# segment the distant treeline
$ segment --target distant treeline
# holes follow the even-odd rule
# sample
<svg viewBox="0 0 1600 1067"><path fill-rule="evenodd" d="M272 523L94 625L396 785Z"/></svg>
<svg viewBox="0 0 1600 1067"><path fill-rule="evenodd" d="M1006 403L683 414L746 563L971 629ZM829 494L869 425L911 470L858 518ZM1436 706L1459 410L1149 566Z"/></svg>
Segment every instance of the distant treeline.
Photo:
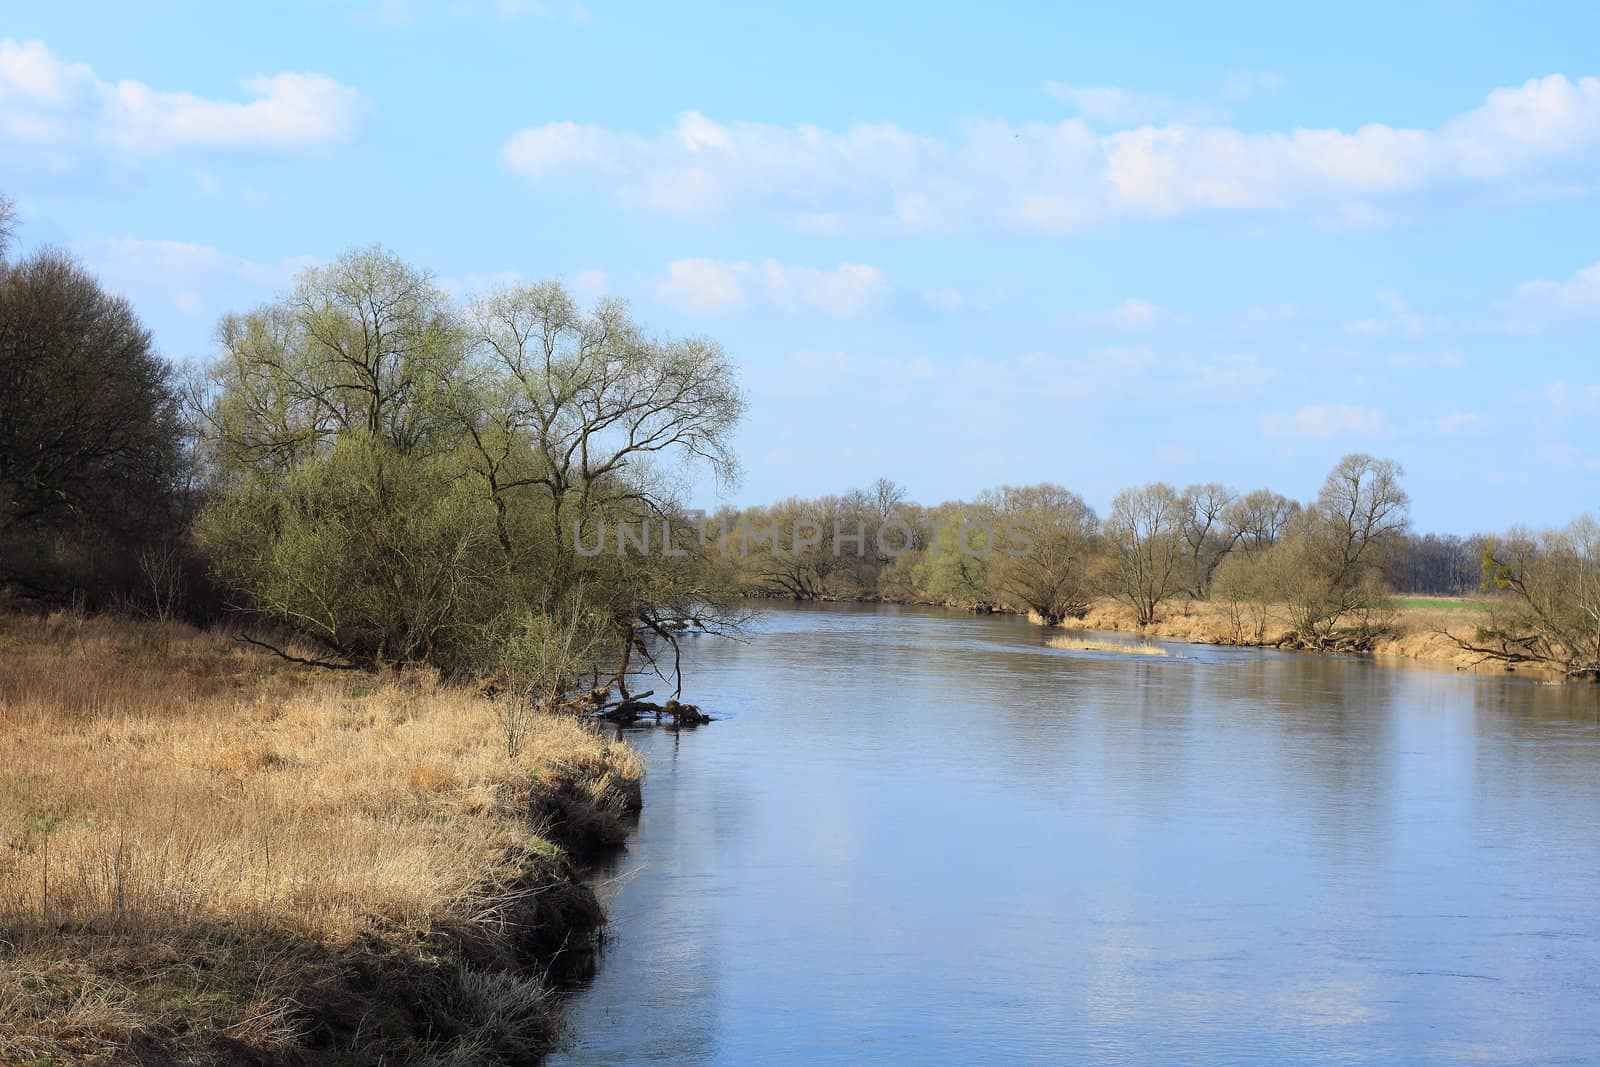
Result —
<svg viewBox="0 0 1600 1067"><path fill-rule="evenodd" d="M1307 647L1365 649L1390 630L1395 616L1392 594L1491 595L1491 609L1473 633L1457 636L1462 645L1489 658L1543 663L1577 674L1593 674L1600 661L1600 525L1586 516L1559 530L1466 536L1412 533L1398 462L1354 453L1339 461L1314 499L1301 503L1269 489L1242 492L1213 482L1180 489L1158 482L1120 492L1103 519L1077 494L1059 485L1005 486L970 499L925 506L910 501L902 487L887 479L847 493L722 512L706 521L732 584L750 594L802 599L863 598L935 603L971 609L1025 612L1049 624L1083 616L1096 597L1115 597L1131 606L1140 625L1153 623L1174 600L1221 600L1242 634L1264 639L1268 605L1286 606L1297 642Z"/></svg>
<svg viewBox="0 0 1600 1067"><path fill-rule="evenodd" d="M978 587L969 568L953 586L928 566L926 556L944 526L967 524L967 555L985 555L1012 547L1004 533L1007 524L1022 515L1054 523L1085 524L1091 537L1105 532L1105 526L1077 496L1061 486L1004 487L983 493L973 501L952 501L928 508L910 501L904 489L887 478L866 488L817 498L790 498L777 504L719 513L704 525L733 534L722 541L729 552L759 556L774 525L782 533L785 556L795 543L790 527L799 522L802 542L816 536L826 540L803 566L777 567L759 564L747 567L741 581L748 590L762 588L800 598L867 595L907 591L974 605L993 599L991 590ZM1178 489L1158 483L1144 488L1171 503L1173 534L1188 547L1190 579L1179 592L1204 598L1217 568L1234 550L1255 551L1274 545L1306 506L1265 488L1246 494L1215 482ZM1457 597L1480 590L1484 580L1482 560L1497 538L1490 535L1417 534L1403 526L1385 536L1381 558L1383 578L1392 592ZM818 564L831 548L840 556L862 557L856 563ZM891 568L901 554L917 554L913 562ZM984 538L992 527L999 536L992 545ZM839 545L833 543L836 529L844 534Z"/></svg>

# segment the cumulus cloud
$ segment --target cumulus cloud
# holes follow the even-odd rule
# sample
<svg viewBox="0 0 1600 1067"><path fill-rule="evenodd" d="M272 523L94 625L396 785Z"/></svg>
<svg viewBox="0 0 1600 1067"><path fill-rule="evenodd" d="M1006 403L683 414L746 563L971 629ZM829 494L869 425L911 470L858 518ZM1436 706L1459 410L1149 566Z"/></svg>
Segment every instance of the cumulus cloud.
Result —
<svg viewBox="0 0 1600 1067"><path fill-rule="evenodd" d="M933 230L1000 229L1059 234L1118 217L1167 217L1198 213L1296 214L1335 225L1383 218L1374 202L1466 185L1518 192L1583 169L1600 150L1600 78L1553 75L1491 92L1482 104L1430 128L1400 128L1374 122L1351 130L1298 128L1281 131L1251 131L1223 125L1174 122L1097 133L1081 117L1048 124L987 118L966 121L953 136L934 136L890 123L861 123L842 129L754 122L723 122L689 110L668 130L646 133L565 121L529 127L510 136L502 151L508 167L533 182L568 180L592 183L638 209L690 217L765 212L801 229L836 232L853 228L905 233Z"/></svg>
<svg viewBox="0 0 1600 1067"><path fill-rule="evenodd" d="M149 240L126 236L81 243L74 248L114 290L155 304L168 303L184 315L202 321L213 319L230 300L266 299L273 292L286 288L300 270L316 262L309 257L293 257L271 262L244 259L206 244L169 240Z"/></svg>
<svg viewBox="0 0 1600 1067"><path fill-rule="evenodd" d="M1342 436L1383 436L1389 432L1386 416L1381 410L1355 405L1315 405L1302 408L1292 414L1270 413L1262 416L1261 424L1264 434L1273 437L1298 437L1314 439L1326 439Z"/></svg>
<svg viewBox="0 0 1600 1067"><path fill-rule="evenodd" d="M186 92L159 90L134 80L102 81L86 64L63 61L40 41L0 40L0 140L60 168L69 166L96 152L121 162L180 149L296 151L349 141L357 134L367 106L359 92L322 74L289 72L243 78L244 100L209 98Z"/></svg>
<svg viewBox="0 0 1600 1067"><path fill-rule="evenodd" d="M1500 301L1499 306L1508 316L1508 327L1517 332L1534 332L1564 320L1600 318L1600 262L1578 270L1566 280L1533 280L1520 284L1508 299Z"/></svg>
<svg viewBox="0 0 1600 1067"><path fill-rule="evenodd" d="M863 264L843 263L830 270L783 264L771 258L759 263L698 258L674 260L653 287L658 299L693 313L712 313L733 310L758 300L786 311L810 310L834 317L852 318L868 310L888 291L888 284L880 269Z"/></svg>

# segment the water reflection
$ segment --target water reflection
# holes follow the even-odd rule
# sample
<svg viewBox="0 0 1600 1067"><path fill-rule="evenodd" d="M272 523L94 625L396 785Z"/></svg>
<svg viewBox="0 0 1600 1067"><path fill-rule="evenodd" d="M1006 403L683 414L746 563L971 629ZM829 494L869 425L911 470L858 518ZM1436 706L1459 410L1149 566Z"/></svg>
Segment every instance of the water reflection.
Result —
<svg viewBox="0 0 1600 1067"><path fill-rule="evenodd" d="M637 735L650 766L640 830L612 872L613 939L595 983L572 999L573 1044L554 1063L1189 1062L1587 1062L1600 1044L1600 697L1596 691L1378 667L1365 661L1178 646L1172 659L1054 649L1027 623L900 608L776 609L748 644L702 641L691 656L690 691L726 720L682 738L665 731Z"/></svg>

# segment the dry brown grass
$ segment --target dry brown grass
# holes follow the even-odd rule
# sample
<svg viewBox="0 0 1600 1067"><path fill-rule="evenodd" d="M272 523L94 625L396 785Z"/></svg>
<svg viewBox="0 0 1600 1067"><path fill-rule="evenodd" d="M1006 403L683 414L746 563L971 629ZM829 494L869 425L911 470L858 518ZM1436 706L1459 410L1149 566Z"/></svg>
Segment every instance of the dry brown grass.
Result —
<svg viewBox="0 0 1600 1067"><path fill-rule="evenodd" d="M512 899L557 869L534 870L557 851L537 822L541 812L605 833L617 826L642 773L634 752L574 719L543 717L511 761L489 702L421 674L383 678L299 667L187 627L56 616L47 620L0 616L0 1019L0 1059L53 1057L78 1060L193 1058L197 1040L218 1063L236 1059L244 1047L272 1058L306 1046L305 982L327 983L375 943L388 952L436 952L439 930L502 920ZM481 1012L498 1018L543 996L537 981L467 969L449 991L454 998L498 997ZM457 1036L456 1052L496 1039L475 1032ZM191 976L196 961L225 980Z"/></svg>
<svg viewBox="0 0 1600 1067"><path fill-rule="evenodd" d="M1070 650L1099 651L1121 654L1165 657L1170 654L1166 649L1152 644L1127 641L1113 641L1075 636L1059 636L1048 639L1049 647Z"/></svg>
<svg viewBox="0 0 1600 1067"><path fill-rule="evenodd" d="M1130 607L1121 601L1103 597L1092 604L1086 617L1071 625L1093 630L1140 632L1150 636L1208 644L1252 644L1279 645L1292 640L1292 626L1286 605L1240 605L1237 619L1224 601L1173 600L1163 605L1155 624L1140 628ZM1504 673L1508 668L1498 664L1480 662L1481 657L1464 651L1441 630L1469 638L1486 617L1479 602L1453 598L1411 598L1401 600L1389 635L1379 639L1372 650L1374 656L1490 673ZM1522 673L1539 674L1537 670L1523 666Z"/></svg>

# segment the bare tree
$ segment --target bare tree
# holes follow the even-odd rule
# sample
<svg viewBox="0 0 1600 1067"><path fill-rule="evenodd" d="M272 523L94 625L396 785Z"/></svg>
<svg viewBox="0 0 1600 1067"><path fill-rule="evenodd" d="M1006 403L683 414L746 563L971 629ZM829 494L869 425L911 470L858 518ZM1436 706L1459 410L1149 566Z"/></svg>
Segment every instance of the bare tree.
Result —
<svg viewBox="0 0 1600 1067"><path fill-rule="evenodd" d="M4 194L0 194L0 264L4 263L11 243L15 235L16 213L14 202Z"/></svg>
<svg viewBox="0 0 1600 1067"><path fill-rule="evenodd" d="M1124 491L1116 497L1106 524L1106 536L1110 546L1110 580L1112 590L1133 605L1140 626L1154 622L1159 605L1183 587L1185 552L1184 529L1191 513L1185 502L1171 486L1160 482Z"/></svg>
<svg viewBox="0 0 1600 1067"><path fill-rule="evenodd" d="M1216 568L1232 549L1239 538L1239 532L1227 523L1226 514L1239 497L1236 491L1217 482L1186 487L1182 497L1186 510L1182 526L1182 535L1189 552L1189 567L1191 574L1191 592L1198 598L1207 597Z"/></svg>
<svg viewBox="0 0 1600 1067"><path fill-rule="evenodd" d="M137 563L149 600L149 614L163 623L175 618L184 596L186 554L182 546L173 540L143 548L137 554Z"/></svg>
<svg viewBox="0 0 1600 1067"><path fill-rule="evenodd" d="M1450 635L1461 648L1480 654L1485 660L1534 664L1558 670L1569 676L1600 679L1600 519L1588 514L1563 528L1536 533L1517 531L1493 541L1485 553L1483 563L1486 586L1501 591L1505 599L1470 638Z"/></svg>
<svg viewBox="0 0 1600 1067"><path fill-rule="evenodd" d="M1316 508L1323 523L1330 579L1336 586L1354 582L1363 566L1381 562L1377 557L1392 548L1407 528L1409 498L1398 482L1404 471L1397 462L1357 453L1344 457L1329 475L1317 499Z"/></svg>
<svg viewBox="0 0 1600 1067"><path fill-rule="evenodd" d="M1393 612L1384 599L1388 557L1398 546L1408 525L1408 496L1398 483L1403 471L1397 462L1354 453L1343 458L1328 477L1315 503L1296 518L1286 539L1274 549L1282 599L1287 603L1300 640L1313 646L1365 649L1392 624Z"/></svg>
<svg viewBox="0 0 1600 1067"><path fill-rule="evenodd" d="M1058 485L1044 483L1026 487L1006 487L985 494L980 502L992 514L998 528L974 534L969 547L963 548L960 532L956 540L964 555L981 550L986 557L988 582L1009 605L1032 612L1049 625L1084 614L1091 599L1091 565L1099 524L1096 514L1080 496ZM955 520L967 523L973 516L957 513ZM984 547L979 538L992 535L994 542Z"/></svg>
<svg viewBox="0 0 1600 1067"><path fill-rule="evenodd" d="M1228 534L1239 547L1252 552L1268 549L1276 543L1300 508L1298 503L1269 489L1257 489L1237 499L1227 506L1223 518Z"/></svg>

